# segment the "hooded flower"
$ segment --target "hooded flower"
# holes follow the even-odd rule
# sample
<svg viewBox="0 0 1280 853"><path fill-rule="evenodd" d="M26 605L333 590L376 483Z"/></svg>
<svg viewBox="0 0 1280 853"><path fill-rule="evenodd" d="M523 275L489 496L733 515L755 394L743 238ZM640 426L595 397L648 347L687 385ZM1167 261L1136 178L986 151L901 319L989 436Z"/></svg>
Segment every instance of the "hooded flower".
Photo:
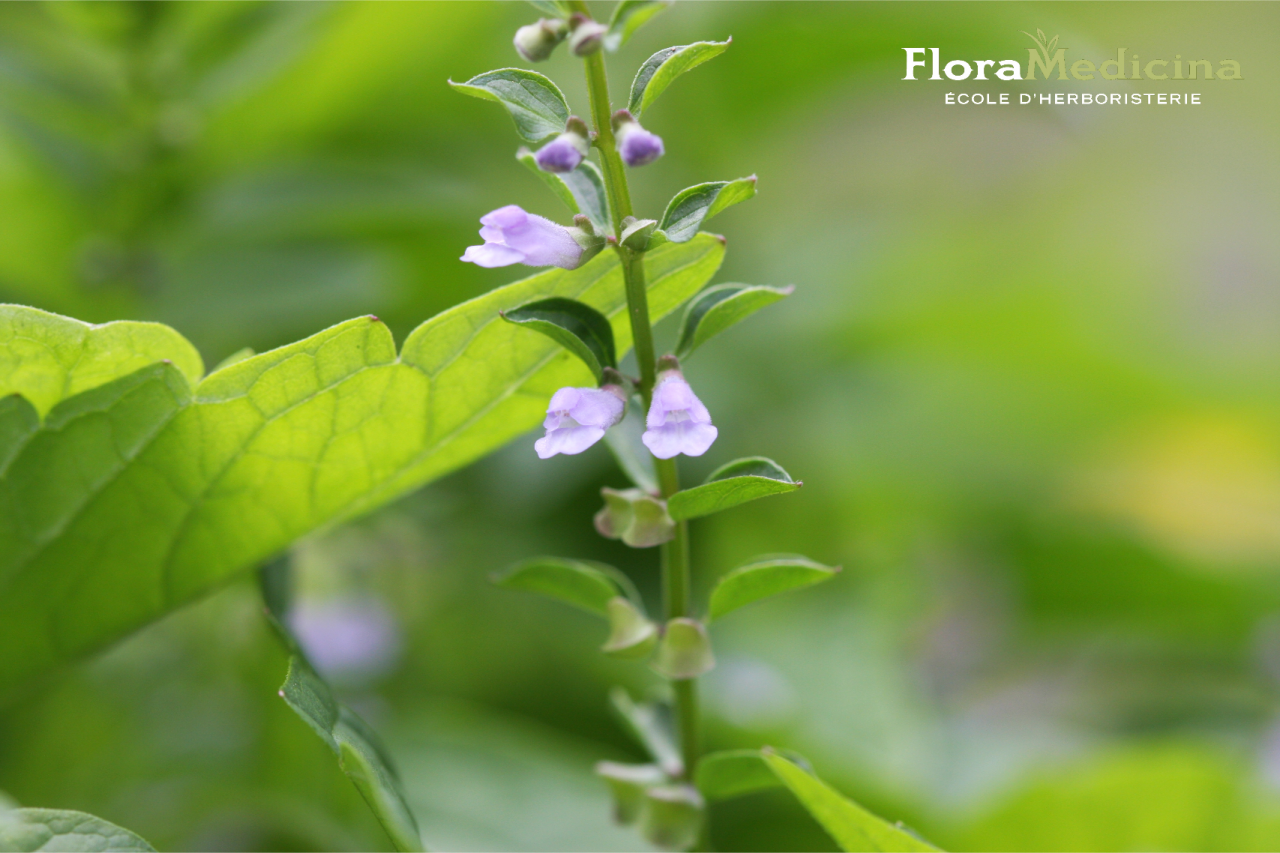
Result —
<svg viewBox="0 0 1280 853"><path fill-rule="evenodd" d="M478 233L485 241L482 246L469 246L460 260L484 267L499 267L519 263L535 267L554 266L572 270L582 263L584 250L568 229L537 215L527 213L517 205L509 205L493 211L480 219L483 226Z"/></svg>
<svg viewBox="0 0 1280 853"><path fill-rule="evenodd" d="M697 397L678 369L669 369L659 374L646 421L647 428L642 437L643 444L659 459L669 459L681 453L691 456L701 456L717 438L718 430L712 424L708 410Z"/></svg>
<svg viewBox="0 0 1280 853"><path fill-rule="evenodd" d="M540 149L535 156L535 162L542 171L557 173L571 172L578 167L589 152L589 131L585 123L577 116L570 116L567 122L565 131Z"/></svg>
<svg viewBox="0 0 1280 853"><path fill-rule="evenodd" d="M544 425L546 434L535 442L535 448L540 458L547 459L559 453L570 455L581 453L603 437L607 429L621 421L626 407L624 393L612 385L601 389L565 387L558 390L550 400Z"/></svg>
<svg viewBox="0 0 1280 853"><path fill-rule="evenodd" d="M621 110L614 114L613 121L618 150L625 164L630 167L643 166L656 160L665 153L662 138L644 129L627 110Z"/></svg>

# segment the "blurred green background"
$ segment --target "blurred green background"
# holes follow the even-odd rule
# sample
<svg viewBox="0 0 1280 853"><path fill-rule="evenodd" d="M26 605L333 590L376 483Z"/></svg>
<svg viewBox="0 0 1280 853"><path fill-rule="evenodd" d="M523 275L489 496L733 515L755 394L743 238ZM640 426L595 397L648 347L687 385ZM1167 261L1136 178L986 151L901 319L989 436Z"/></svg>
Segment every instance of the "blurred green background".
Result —
<svg viewBox="0 0 1280 853"><path fill-rule="evenodd" d="M666 45L733 35L731 51L680 80L644 118L666 140L667 157L632 175L639 210L653 216L684 185L759 173L759 197L716 220L731 250L718 280L798 286L796 294L698 353L686 370L722 431L710 454L684 466L690 480L739 455L768 454L807 482L802 492L694 523L698 585L757 552L797 551L846 568L838 582L733 616L716 630L720 666L705 681L709 746L792 746L838 787L951 850L1272 850L1280 845L1280 123L1276 4L920 4L723 2L677 4L610 59L615 101L644 57ZM93 321L154 318L179 328L212 364L245 345L264 351L361 312L380 315L400 337L428 316L524 273L459 264L483 213L509 202L564 220L557 201L512 158L518 143L502 110L452 93L444 82L517 62L509 37L538 14L522 3L124 3L0 5L0 297ZM487 574L521 557L550 552L614 562L655 595L656 555L598 538L590 525L601 485L622 485L605 450L539 463L529 438L364 520L298 545L300 607L332 680L391 745L429 846L460 850L640 849L638 838L611 825L592 761L639 759L606 711L608 686L653 687L643 667L598 656L603 627L590 617L488 585ZM24 805L84 809L136 830L161 849L387 849L387 841L323 745L275 694L286 666L247 580L172 616L0 713L0 787ZM1206 57L1241 61L1243 82L985 84L903 82L903 46L941 47L945 58L1023 58L1037 27L1078 56ZM780 792L714 807L712 836L719 850L835 849L817 825ZM946 107L945 91L1201 91L1200 107ZM584 111L580 67L563 49L542 67Z"/></svg>

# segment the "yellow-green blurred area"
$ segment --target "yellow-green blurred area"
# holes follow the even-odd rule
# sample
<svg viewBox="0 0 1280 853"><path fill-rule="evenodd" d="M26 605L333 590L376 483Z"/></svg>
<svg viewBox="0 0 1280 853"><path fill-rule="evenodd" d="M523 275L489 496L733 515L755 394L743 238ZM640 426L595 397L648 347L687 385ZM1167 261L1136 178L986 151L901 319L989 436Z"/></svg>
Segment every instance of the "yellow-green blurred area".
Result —
<svg viewBox="0 0 1280 853"><path fill-rule="evenodd" d="M608 62L616 102L644 57L666 45L734 36L729 52L679 79L643 117L668 154L631 175L640 216L653 216L685 185L759 174L759 197L714 220L730 251L718 281L797 286L796 293L700 350L684 366L721 431L709 454L682 465L689 483L736 456L767 454L805 482L803 490L692 523L697 588L759 552L798 552L845 569L837 582L735 613L713 631L719 664L703 686L708 747L793 747L838 788L950 850L1243 850L1280 848L1280 99L1277 5L688 2L661 14ZM273 348L360 313L380 315L400 337L430 315L525 273L458 262L485 212L511 202L566 223L567 211L513 156L519 143L502 109L451 92L445 81L519 63L510 36L539 13L521 3L103 3L0 6L0 297L92 321L153 318L176 326L213 364L242 347ZM366 519L299 543L297 597L343 697L387 738L429 846L454 850L637 850L637 837L611 825L595 759L641 760L606 709L610 685L650 690L658 680L639 665L598 655L606 628L592 617L490 585L490 572L542 552L615 563L656 600L656 554L600 539L590 525L602 485L624 485L604 448L541 463L529 438ZM286 667L248 579L147 629L0 712L0 787L23 805L83 809L133 829L162 849L386 849L388 843L325 747L275 694ZM939 47L945 60L1024 58L1038 28L1078 58L1237 59L1243 81L904 82L904 47ZM712 840L719 850L835 849L787 795L767 793L713 807ZM1201 92L1201 106L945 106L946 92ZM581 66L562 49L542 67L585 115Z"/></svg>

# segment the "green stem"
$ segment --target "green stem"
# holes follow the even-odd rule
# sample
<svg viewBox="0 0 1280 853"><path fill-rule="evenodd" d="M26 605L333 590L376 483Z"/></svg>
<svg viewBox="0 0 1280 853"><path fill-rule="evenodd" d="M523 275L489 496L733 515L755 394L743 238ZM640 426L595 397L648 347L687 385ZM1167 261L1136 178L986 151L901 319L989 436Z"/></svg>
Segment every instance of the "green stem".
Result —
<svg viewBox="0 0 1280 853"><path fill-rule="evenodd" d="M606 190L610 204L615 237L621 237L623 219L633 215L625 168L617 151L611 123L612 114L603 55L598 51L584 59L593 122L596 133L594 144L600 154ZM651 401L656 375L656 353L648 305L643 254L618 245L624 279L634 346L641 376L639 389L647 411ZM687 521L677 523L674 538L661 547L662 587L666 620L691 615L691 578ZM699 741L696 679L673 681L678 731L686 779L692 779L699 756ZM668 498L680 489L676 460L655 460L662 497ZM571 6L577 13L589 14L584 0L572 0Z"/></svg>

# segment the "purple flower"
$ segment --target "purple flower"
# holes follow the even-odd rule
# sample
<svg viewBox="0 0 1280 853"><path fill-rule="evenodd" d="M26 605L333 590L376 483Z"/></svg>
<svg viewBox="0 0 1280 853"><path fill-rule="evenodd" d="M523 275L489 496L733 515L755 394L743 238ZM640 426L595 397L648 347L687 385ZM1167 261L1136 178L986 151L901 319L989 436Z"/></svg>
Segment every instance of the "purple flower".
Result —
<svg viewBox="0 0 1280 853"><path fill-rule="evenodd" d="M581 453L603 437L607 429L621 421L625 411L625 395L619 387L607 385L602 389L565 387L558 390L551 399L544 424L546 435L534 443L539 458L546 459L560 453L571 455Z"/></svg>
<svg viewBox="0 0 1280 853"><path fill-rule="evenodd" d="M709 412L695 394L678 369L660 372L646 421L647 428L642 437L643 442L653 455L661 459L669 459L681 453L691 456L701 456L717 438L718 430L711 423Z"/></svg>
<svg viewBox="0 0 1280 853"><path fill-rule="evenodd" d="M614 126L618 149L625 164L630 167L642 166L652 162L665 154L662 138L644 129L627 111L623 110L614 115Z"/></svg>
<svg viewBox="0 0 1280 853"><path fill-rule="evenodd" d="M288 615L287 620L303 649L319 671L327 677L342 681L355 681L383 674L395 666L401 650L400 632L393 615L377 599L341 598L320 603L300 602Z"/></svg>
<svg viewBox="0 0 1280 853"><path fill-rule="evenodd" d="M588 143L582 136L573 132L564 132L540 149L535 156L536 163L543 172L561 173L570 172L577 168L588 152Z"/></svg>
<svg viewBox="0 0 1280 853"><path fill-rule="evenodd" d="M517 205L509 205L493 211L480 219L483 226L478 232L485 242L482 246L469 246L460 260L491 268L520 263L534 267L551 266L574 270L583 260L583 248L574 238L568 229L537 215L527 213Z"/></svg>

